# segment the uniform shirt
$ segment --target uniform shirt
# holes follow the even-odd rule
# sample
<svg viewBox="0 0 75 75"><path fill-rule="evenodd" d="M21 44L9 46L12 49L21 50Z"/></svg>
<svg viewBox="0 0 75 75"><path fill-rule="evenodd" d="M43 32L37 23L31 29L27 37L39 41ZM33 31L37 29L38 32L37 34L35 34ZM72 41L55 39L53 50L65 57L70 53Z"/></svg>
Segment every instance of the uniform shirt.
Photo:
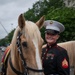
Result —
<svg viewBox="0 0 75 75"><path fill-rule="evenodd" d="M66 50L63 48L59 46L58 47L56 43L51 46L48 46L48 45L42 49L42 61L45 75L55 74L54 75L56 74L61 75L70 75L70 69L69 62L69 58Z"/></svg>

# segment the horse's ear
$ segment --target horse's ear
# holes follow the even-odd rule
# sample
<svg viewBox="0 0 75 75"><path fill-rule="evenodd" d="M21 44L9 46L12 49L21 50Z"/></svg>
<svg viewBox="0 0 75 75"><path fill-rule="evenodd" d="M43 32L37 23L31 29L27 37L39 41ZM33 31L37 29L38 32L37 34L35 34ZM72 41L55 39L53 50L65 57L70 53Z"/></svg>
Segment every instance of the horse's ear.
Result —
<svg viewBox="0 0 75 75"><path fill-rule="evenodd" d="M37 21L36 24L40 29L42 27L45 20L45 16L43 16L40 18L41 19Z"/></svg>
<svg viewBox="0 0 75 75"><path fill-rule="evenodd" d="M21 29L25 26L25 19L23 14L21 14L18 19L18 24Z"/></svg>

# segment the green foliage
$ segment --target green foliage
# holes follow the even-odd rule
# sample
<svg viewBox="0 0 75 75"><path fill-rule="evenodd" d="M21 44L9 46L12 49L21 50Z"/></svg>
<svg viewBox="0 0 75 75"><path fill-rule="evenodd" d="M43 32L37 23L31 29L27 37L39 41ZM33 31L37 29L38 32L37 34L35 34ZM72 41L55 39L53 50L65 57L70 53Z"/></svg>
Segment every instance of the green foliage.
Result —
<svg viewBox="0 0 75 75"><path fill-rule="evenodd" d="M33 21L35 19L35 15L34 14L33 9L29 9L24 15L25 19L31 21ZM34 17L34 18L33 19L33 17Z"/></svg>
<svg viewBox="0 0 75 75"><path fill-rule="evenodd" d="M45 28L43 26L40 30L42 38L45 40Z"/></svg>
<svg viewBox="0 0 75 75"><path fill-rule="evenodd" d="M9 35L4 38L0 40L0 46L6 46L11 43L11 41L13 36L14 30L13 30L8 34Z"/></svg>
<svg viewBox="0 0 75 75"><path fill-rule="evenodd" d="M1 39L0 42L0 46L5 46L6 44L6 39Z"/></svg>
<svg viewBox="0 0 75 75"><path fill-rule="evenodd" d="M10 44L13 36L13 32L14 34L15 29L13 30L9 33L7 37L9 41Z"/></svg>
<svg viewBox="0 0 75 75"><path fill-rule="evenodd" d="M39 0L41 1L37 1L34 5L33 3L33 8L28 10L28 11L24 13L26 19L29 20L36 22L38 20L39 20L40 17L44 15L45 15L46 18L46 15L48 18L46 19L50 19L50 15L49 17L47 16L48 14L52 12L54 13L56 8L56 10L63 7L64 7L64 5L63 0ZM44 33L44 29L45 31L44 27L40 30L41 32L42 37L45 41ZM58 14L59 14L59 13L58 12ZM51 13L51 15L52 15L52 14ZM55 15L54 16L55 18ZM56 15L56 17L57 17L57 16Z"/></svg>
<svg viewBox="0 0 75 75"><path fill-rule="evenodd" d="M32 9L28 9L28 11L24 13L24 15L25 19L31 21L35 22L39 20L41 16L45 15L45 19L48 20L55 20L60 22L64 24L65 26L65 30L61 35L60 33L60 37L58 41L59 42L73 40L75 40L75 8L72 8L68 7L70 8L65 7L65 5L63 1L64 0L41 0L37 1L34 5L33 3L33 8ZM14 30L8 34L8 36L1 40L0 41L0 45L5 45L6 43L10 43L11 42L14 31ZM44 27L39 31L41 31L41 35L44 40L45 40L45 36L44 31L45 33L45 28Z"/></svg>

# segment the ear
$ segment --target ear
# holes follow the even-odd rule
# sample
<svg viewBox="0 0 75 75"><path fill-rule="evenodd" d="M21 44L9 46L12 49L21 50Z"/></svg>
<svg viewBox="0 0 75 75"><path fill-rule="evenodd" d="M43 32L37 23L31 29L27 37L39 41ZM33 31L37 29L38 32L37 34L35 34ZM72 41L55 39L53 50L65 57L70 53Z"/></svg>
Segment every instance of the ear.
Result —
<svg viewBox="0 0 75 75"><path fill-rule="evenodd" d="M59 39L60 35L57 35L57 39Z"/></svg>
<svg viewBox="0 0 75 75"><path fill-rule="evenodd" d="M40 18L41 19L37 21L36 24L40 29L42 27L45 20L45 16L43 16Z"/></svg>
<svg viewBox="0 0 75 75"><path fill-rule="evenodd" d="M20 14L19 18L18 19L18 24L21 29L25 26L25 19L23 14Z"/></svg>

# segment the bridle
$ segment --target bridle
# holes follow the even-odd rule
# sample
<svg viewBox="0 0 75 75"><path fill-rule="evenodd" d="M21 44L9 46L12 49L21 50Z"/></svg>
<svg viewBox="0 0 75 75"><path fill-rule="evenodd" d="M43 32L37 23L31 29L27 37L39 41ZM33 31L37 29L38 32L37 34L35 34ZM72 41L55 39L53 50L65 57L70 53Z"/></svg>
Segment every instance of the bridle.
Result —
<svg viewBox="0 0 75 75"><path fill-rule="evenodd" d="M12 70L18 75L28 75L28 70L30 70L36 72L43 72L43 69L40 70L29 67L28 67L24 58L21 45L21 41L20 36L23 34L19 32L17 38L17 44L16 42L17 46L18 49L17 49L20 55L23 67L24 67L24 72L21 72L15 69L12 64L11 58L9 59L9 63L11 67Z"/></svg>

